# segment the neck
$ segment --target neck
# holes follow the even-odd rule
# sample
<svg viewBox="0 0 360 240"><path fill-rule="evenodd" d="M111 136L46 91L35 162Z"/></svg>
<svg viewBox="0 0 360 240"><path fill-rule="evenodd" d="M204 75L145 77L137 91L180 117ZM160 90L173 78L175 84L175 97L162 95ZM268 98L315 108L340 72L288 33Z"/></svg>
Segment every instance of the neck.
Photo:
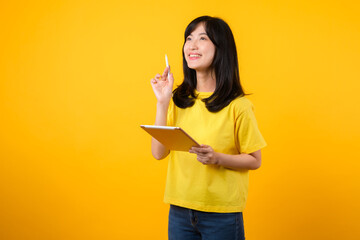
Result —
<svg viewBox="0 0 360 240"><path fill-rule="evenodd" d="M216 82L215 73L212 69L211 71L196 71L197 83L196 90L200 92L214 92L216 87Z"/></svg>

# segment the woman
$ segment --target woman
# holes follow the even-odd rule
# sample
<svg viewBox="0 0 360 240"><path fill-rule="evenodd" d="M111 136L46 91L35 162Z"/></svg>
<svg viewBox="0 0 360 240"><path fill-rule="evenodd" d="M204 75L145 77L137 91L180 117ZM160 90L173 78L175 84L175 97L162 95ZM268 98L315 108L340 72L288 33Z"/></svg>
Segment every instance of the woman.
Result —
<svg viewBox="0 0 360 240"><path fill-rule="evenodd" d="M150 81L157 99L156 116L155 125L165 125L182 127L191 136L203 145L191 148L189 152L170 151L156 140L152 138L152 154L157 159L162 159L169 155L169 162L164 201L170 203L169 222L169 239L174 240L204 239L209 240L244 239L244 232L242 212L246 203L248 188L248 170L258 169L261 164L261 149L267 145L258 129L251 102L246 98L240 83L236 48L233 35L228 25L222 19L206 16L202 16L192 21L186 28L183 50L183 62L184 82L172 92L174 78L168 67L162 75L158 74Z"/></svg>

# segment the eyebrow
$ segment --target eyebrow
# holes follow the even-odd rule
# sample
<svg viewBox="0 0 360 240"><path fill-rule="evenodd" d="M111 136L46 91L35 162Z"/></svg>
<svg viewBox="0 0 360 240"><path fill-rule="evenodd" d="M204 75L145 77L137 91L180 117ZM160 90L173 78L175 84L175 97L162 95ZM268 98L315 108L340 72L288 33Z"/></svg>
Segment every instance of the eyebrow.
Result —
<svg viewBox="0 0 360 240"><path fill-rule="evenodd" d="M197 35L207 35L207 33L205 32L201 33ZM194 36L191 34L189 34L189 36Z"/></svg>

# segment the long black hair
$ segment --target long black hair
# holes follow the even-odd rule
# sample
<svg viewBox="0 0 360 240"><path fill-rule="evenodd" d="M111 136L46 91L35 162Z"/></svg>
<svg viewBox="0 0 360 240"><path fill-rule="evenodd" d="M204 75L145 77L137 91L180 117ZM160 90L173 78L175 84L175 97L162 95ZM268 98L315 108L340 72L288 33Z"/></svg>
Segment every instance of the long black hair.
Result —
<svg viewBox="0 0 360 240"><path fill-rule="evenodd" d="M217 112L227 106L231 101L240 96L244 96L245 94L240 83L237 52L234 38L231 30L227 23L223 19L207 16L202 16L193 20L187 27L185 31L185 35L184 46L188 36L191 34L200 23L204 23L207 35L215 46L215 53L213 61L210 67L214 70L216 79L216 88L213 94L207 98L201 100L205 102L207 109L211 112ZM197 82L196 71L188 67L185 57L184 51L182 51L183 57L183 65L184 79L183 83L176 88L173 92L173 100L176 106L180 108L186 108L194 105L196 97L195 91Z"/></svg>

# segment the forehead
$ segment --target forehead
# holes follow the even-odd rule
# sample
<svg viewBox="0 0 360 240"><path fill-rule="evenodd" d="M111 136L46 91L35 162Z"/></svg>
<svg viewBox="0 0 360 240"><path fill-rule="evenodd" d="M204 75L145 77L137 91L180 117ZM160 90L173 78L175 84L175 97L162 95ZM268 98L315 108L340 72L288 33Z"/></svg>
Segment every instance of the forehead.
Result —
<svg viewBox="0 0 360 240"><path fill-rule="evenodd" d="M205 27L204 23L199 23L190 34L191 35L207 34L206 33Z"/></svg>

